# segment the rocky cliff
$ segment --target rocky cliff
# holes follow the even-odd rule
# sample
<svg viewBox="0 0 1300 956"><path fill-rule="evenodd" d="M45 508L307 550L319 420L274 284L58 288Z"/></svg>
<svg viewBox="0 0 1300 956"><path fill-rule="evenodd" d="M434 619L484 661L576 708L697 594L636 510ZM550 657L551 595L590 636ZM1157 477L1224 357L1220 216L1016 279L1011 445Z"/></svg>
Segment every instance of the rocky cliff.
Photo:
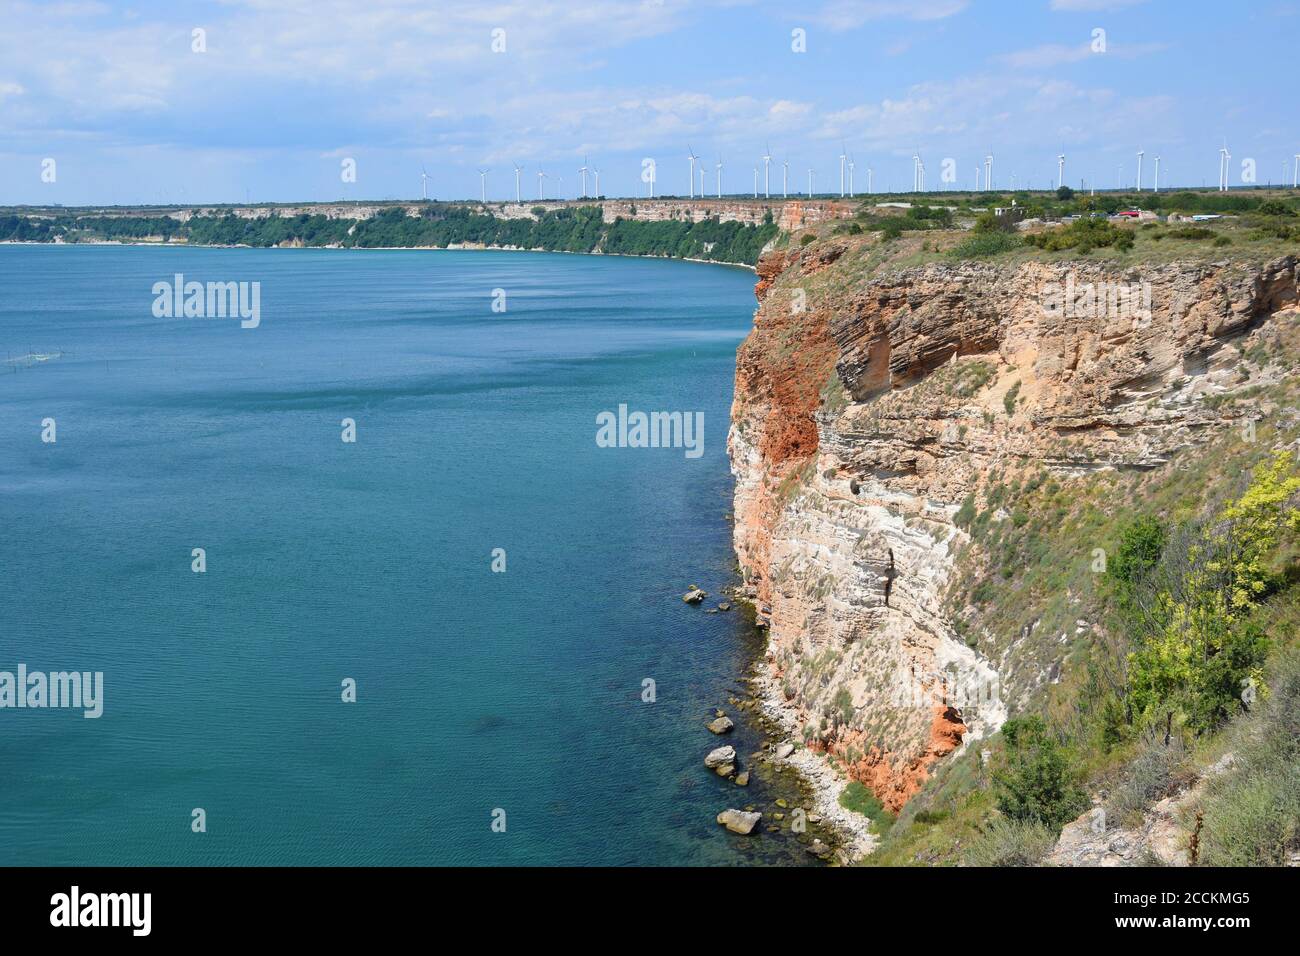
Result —
<svg viewBox="0 0 1300 956"><path fill-rule="evenodd" d="M1239 421L1215 397L1247 393L1283 371L1243 361L1243 354L1276 333L1277 316L1298 308L1296 257L1266 262L1169 262L1118 273L1103 260L972 263L939 258L865 237L838 236L765 256L759 265L755 327L739 351L729 447L735 476L735 546L747 593L770 634L767 664L772 704L792 732L870 787L889 809L897 810L920 788L936 762L992 732L1061 675L1068 635L1034 635L1035 619L1020 629L990 626L951 586L965 565L986 560L965 531L971 511L987 508L995 522L1020 520L1013 509L989 508L990 473L1003 480L1070 482L1101 470L1155 470Z"/></svg>

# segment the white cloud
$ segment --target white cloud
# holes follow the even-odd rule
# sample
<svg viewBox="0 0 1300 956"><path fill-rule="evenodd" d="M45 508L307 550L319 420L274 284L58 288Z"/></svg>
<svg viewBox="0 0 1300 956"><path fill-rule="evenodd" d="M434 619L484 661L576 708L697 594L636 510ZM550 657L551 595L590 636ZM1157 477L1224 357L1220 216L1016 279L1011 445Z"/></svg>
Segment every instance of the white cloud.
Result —
<svg viewBox="0 0 1300 956"><path fill-rule="evenodd" d="M1137 5L1147 2L1147 0L1051 0L1051 10L1066 12L1094 12L1115 10Z"/></svg>
<svg viewBox="0 0 1300 956"><path fill-rule="evenodd" d="M1081 62L1095 56L1100 58L1111 57L1129 59L1153 54L1167 49L1169 45L1162 43L1127 44L1120 42L1112 42L1104 54L1094 53L1089 43L1085 42L1074 46L1059 44L1048 44L996 56L995 61L1016 69L1049 69L1073 63Z"/></svg>
<svg viewBox="0 0 1300 956"><path fill-rule="evenodd" d="M847 30L855 29L871 21L890 19L899 19L919 21L940 20L954 15L969 7L969 0L831 0L813 15L813 21L834 29Z"/></svg>

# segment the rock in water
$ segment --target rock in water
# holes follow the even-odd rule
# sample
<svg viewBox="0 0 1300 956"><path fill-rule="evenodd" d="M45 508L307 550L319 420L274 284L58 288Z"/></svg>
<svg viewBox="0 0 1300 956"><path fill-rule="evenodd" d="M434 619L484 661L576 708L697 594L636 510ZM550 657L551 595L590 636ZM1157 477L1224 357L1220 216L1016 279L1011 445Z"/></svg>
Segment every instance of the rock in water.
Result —
<svg viewBox="0 0 1300 956"><path fill-rule="evenodd" d="M813 843L806 848L808 853L822 860L827 860L833 855L833 851L830 846L819 839L814 839Z"/></svg>
<svg viewBox="0 0 1300 956"><path fill-rule="evenodd" d="M727 809L717 815L717 822L732 832L744 835L750 835L763 817L761 812L749 812L733 809Z"/></svg>
<svg viewBox="0 0 1300 956"><path fill-rule="evenodd" d="M705 591L692 587L687 593L683 595L682 600L687 603L692 605L701 603L707 595Z"/></svg>
<svg viewBox="0 0 1300 956"><path fill-rule="evenodd" d="M736 761L736 753L734 747L727 745L713 750L706 757L704 763L707 768L716 770L721 767L729 765L734 765Z"/></svg>
<svg viewBox="0 0 1300 956"><path fill-rule="evenodd" d="M749 771L746 770L738 773L734 779L735 784L743 787L748 785L749 781Z"/></svg>
<svg viewBox="0 0 1300 956"><path fill-rule="evenodd" d="M731 731L734 727L734 723L727 716L720 716L706 725L709 730L715 734L724 734Z"/></svg>

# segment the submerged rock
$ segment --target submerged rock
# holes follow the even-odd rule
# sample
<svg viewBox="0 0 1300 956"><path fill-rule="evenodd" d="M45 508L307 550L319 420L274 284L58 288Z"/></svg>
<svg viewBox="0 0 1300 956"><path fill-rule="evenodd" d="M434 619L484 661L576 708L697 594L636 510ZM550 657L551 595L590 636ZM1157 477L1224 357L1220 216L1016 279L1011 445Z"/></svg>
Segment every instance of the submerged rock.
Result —
<svg viewBox="0 0 1300 956"><path fill-rule="evenodd" d="M743 787L748 785L750 775L748 770L739 772L734 779L735 784Z"/></svg>
<svg viewBox="0 0 1300 956"><path fill-rule="evenodd" d="M827 860L833 855L833 851L830 846L819 839L814 839L813 843L806 848L808 853L822 860Z"/></svg>
<svg viewBox="0 0 1300 956"><path fill-rule="evenodd" d="M727 809L717 815L716 821L732 832L744 835L751 834L762 818L762 814L758 812L749 812L733 809Z"/></svg>

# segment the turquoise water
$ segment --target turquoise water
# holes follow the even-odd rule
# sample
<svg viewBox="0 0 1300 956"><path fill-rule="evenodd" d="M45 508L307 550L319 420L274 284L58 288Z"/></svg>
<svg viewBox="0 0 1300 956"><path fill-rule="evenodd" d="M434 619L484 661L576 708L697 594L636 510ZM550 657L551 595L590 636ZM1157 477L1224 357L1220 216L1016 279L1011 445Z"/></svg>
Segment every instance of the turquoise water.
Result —
<svg viewBox="0 0 1300 956"><path fill-rule="evenodd" d="M752 320L752 272L680 262L516 253L0 246L0 355L63 354L0 366L0 669L103 671L104 716L90 721L74 710L0 710L0 847L8 864L701 864L802 860L794 841L732 837L712 820L723 807L764 800L761 780L743 795L701 767L716 739L701 728L755 652L753 630L738 613L707 615L679 599L693 582L718 595L733 573L725 444L736 348ZM261 282L261 327L243 330L236 319L154 318L152 285L180 271L187 279ZM704 412L704 456L691 460L682 449L597 448L595 415L623 403L640 410ZM191 833L191 809L206 810L207 833ZM746 754L759 738L743 725L735 745ZM342 418L356 419L357 442L340 441ZM206 549L207 572L191 572L191 549ZM42 419L56 419L57 443L41 442ZM357 681L357 703L340 701L344 678ZM507 572L491 572L492 549L505 548ZM657 681L657 703L641 702L643 679ZM493 289L505 289L507 312L491 312ZM492 832L493 809L506 810L506 832Z"/></svg>

